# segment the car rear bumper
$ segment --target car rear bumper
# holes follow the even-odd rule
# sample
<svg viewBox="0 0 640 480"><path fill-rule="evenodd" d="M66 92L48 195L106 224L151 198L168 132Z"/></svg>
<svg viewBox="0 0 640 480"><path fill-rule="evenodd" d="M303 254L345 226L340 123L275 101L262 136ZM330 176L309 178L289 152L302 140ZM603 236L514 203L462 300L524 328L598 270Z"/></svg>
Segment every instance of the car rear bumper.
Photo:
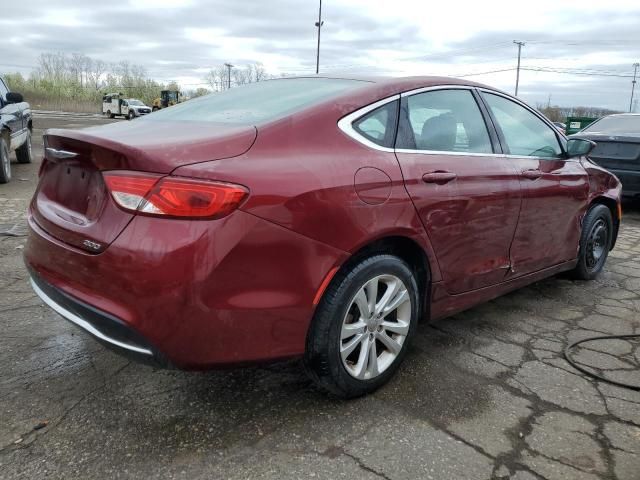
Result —
<svg viewBox="0 0 640 480"><path fill-rule="evenodd" d="M87 332L104 345L122 355L133 359L139 362L162 367L170 367L170 362L142 336L121 320L68 295L44 281L36 272L30 271L30 280L32 288L41 300L64 318Z"/></svg>
<svg viewBox="0 0 640 480"><path fill-rule="evenodd" d="M32 274L34 289L48 305L107 345L140 360L187 369L205 369L217 366L262 362L301 355L304 351L307 331L314 309L313 300L327 272L342 261L345 253L243 212L237 211L228 217L214 221L185 221L136 216L114 242L103 253L91 254L64 243L48 234L30 217L30 231L24 255L27 266Z"/></svg>

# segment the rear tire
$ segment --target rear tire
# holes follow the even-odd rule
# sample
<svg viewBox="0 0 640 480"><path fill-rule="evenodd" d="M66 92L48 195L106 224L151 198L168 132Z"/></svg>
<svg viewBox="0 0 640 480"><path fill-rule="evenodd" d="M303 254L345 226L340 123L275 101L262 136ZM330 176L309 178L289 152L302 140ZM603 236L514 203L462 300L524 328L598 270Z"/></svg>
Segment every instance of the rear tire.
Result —
<svg viewBox="0 0 640 480"><path fill-rule="evenodd" d="M0 136L0 184L8 183L11 179L11 168L9 152L9 147L7 142L4 136Z"/></svg>
<svg viewBox="0 0 640 480"><path fill-rule="evenodd" d="M18 163L25 164L31 163L33 158L32 151L32 142L31 135L32 135L30 130L28 130L27 137L23 145L16 150L16 155Z"/></svg>
<svg viewBox="0 0 640 480"><path fill-rule="evenodd" d="M375 391L392 377L404 358L417 325L419 314L419 300L417 282L411 269L403 260L391 255L378 255L365 259L337 274L327 289L317 309L308 334L304 363L307 373L318 386L342 398L352 398Z"/></svg>
<svg viewBox="0 0 640 480"><path fill-rule="evenodd" d="M589 209L583 221L578 258L578 264L571 273L572 278L587 280L592 280L601 272L605 264L610 249L613 236L613 222L611 212L605 205L600 204L596 204Z"/></svg>

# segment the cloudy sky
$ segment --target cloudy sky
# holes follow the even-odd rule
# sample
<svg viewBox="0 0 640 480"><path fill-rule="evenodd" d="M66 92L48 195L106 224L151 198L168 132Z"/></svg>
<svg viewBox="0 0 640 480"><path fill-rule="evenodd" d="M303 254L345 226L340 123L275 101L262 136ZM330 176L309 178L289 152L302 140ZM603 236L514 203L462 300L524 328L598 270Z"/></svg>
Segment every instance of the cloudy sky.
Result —
<svg viewBox="0 0 640 480"><path fill-rule="evenodd" d="M432 2L423 0L324 0L321 57L321 73L364 75L440 75L463 76L513 92L517 49L512 40L524 41L520 90L520 96L532 104L549 102L562 106L585 105L628 110L634 62L640 62L640 0L566 0L504 1L500 0ZM236 65L261 61L270 73L307 74L315 72L317 0L40 0L21 0L4 9L0 21L3 40L0 44L0 72L17 71L28 73L36 64L40 52L77 52L108 61L128 60L145 67L149 75L160 81L176 80L186 89L197 88L210 68L228 61Z"/></svg>

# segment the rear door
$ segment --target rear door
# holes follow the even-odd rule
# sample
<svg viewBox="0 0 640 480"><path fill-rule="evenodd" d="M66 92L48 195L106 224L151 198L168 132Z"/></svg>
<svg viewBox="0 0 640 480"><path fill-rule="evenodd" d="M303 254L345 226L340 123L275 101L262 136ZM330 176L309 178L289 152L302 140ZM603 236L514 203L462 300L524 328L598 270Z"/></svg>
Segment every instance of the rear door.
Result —
<svg viewBox="0 0 640 480"><path fill-rule="evenodd" d="M502 155L493 128L488 128L482 113L483 108L473 88L439 87L403 94L396 151L407 189L419 214L436 255L446 288L451 293L460 293L502 282L510 268L509 249L516 227L521 200L518 176L511 162Z"/></svg>
<svg viewBox="0 0 640 480"><path fill-rule="evenodd" d="M582 217L587 205L589 186L588 176L578 159L567 159L558 132L548 121L527 106L497 92L483 91L482 95L495 124L503 148L509 161L518 172L523 196L522 208L510 254L512 269L511 276L518 276L544 269L577 258Z"/></svg>

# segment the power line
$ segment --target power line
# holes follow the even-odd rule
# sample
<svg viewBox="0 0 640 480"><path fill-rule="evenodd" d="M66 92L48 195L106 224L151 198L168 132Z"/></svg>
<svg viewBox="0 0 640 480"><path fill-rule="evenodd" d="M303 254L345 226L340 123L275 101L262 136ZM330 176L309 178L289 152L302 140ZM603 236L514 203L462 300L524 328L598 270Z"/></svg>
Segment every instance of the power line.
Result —
<svg viewBox="0 0 640 480"><path fill-rule="evenodd" d="M554 73L565 74L577 75L592 76L610 77L625 78L633 78L633 75L629 74L624 74L601 72L592 72L577 70L563 69L559 69L551 67L540 67L532 66L526 67L524 66L520 68L523 70L538 72Z"/></svg>
<svg viewBox="0 0 640 480"><path fill-rule="evenodd" d="M498 73L517 70L513 66L512 68L508 68L493 70L481 72L477 72L460 75L449 75L454 77L463 78L473 76L485 75L487 74Z"/></svg>

